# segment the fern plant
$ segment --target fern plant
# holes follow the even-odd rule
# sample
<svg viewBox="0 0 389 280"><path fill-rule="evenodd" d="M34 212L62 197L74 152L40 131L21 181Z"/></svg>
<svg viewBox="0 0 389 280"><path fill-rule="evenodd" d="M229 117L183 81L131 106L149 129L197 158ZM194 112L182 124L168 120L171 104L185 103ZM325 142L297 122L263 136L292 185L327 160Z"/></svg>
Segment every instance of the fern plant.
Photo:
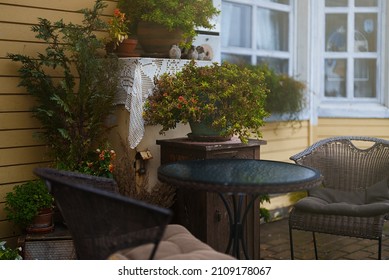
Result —
<svg viewBox="0 0 389 280"><path fill-rule="evenodd" d="M113 111L113 101L118 81L119 65L117 57L103 57L104 42L96 36L96 31L107 31L107 24L99 17L106 6L102 0L97 0L93 8L81 10L84 16L82 24L65 23L62 19L53 23L46 19L39 18L39 23L31 28L36 33L36 37L48 44L44 53L38 53L36 58L21 54L8 54L9 58L22 64L19 70L21 80L18 86L23 86L38 101L33 109L34 116L41 122L43 130L42 135L46 142L50 146L53 158L58 167L68 169L77 170L79 164L86 159L89 152L104 142L104 137L107 128L104 124L107 117Z"/></svg>

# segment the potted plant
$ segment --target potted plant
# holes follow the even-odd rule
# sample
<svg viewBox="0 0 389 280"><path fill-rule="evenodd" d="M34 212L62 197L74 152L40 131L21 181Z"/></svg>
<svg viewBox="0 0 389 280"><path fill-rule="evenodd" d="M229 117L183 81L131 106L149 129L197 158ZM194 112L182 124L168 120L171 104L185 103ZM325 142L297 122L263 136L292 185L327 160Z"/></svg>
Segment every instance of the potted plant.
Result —
<svg viewBox="0 0 389 280"><path fill-rule="evenodd" d="M53 198L42 180L34 180L15 186L13 191L6 194L5 203L5 210L8 218L29 232L50 232L53 228Z"/></svg>
<svg viewBox="0 0 389 280"><path fill-rule="evenodd" d="M133 38L128 38L130 33L128 28L129 24L129 20L126 17L125 13L122 13L117 7L114 11L113 17L108 21L108 31L110 40L107 44L107 52L115 52L119 56L132 56L136 54L135 51L138 41L137 39Z"/></svg>
<svg viewBox="0 0 389 280"><path fill-rule="evenodd" d="M175 128L177 123L190 123L193 133L193 125L208 124L213 129L218 130L216 135L226 136L237 135L243 142L247 142L249 137L261 137L260 129L264 124L264 118L269 115L265 110L265 102L267 91L262 74L236 65L225 62L221 64L214 63L210 66L197 67L196 62L192 60L182 68L182 70L174 75L164 74L155 80L155 87L152 93L145 102L144 118L147 124L154 125L162 125L161 134L170 129ZM215 136L213 131L206 133L197 138L201 139L205 136Z"/></svg>
<svg viewBox="0 0 389 280"><path fill-rule="evenodd" d="M81 24L65 23L61 20L53 23L46 19L39 19L39 23L31 28L36 33L36 37L46 43L46 50L33 57L22 54L7 54L10 59L21 64L19 71L21 79L19 85L26 88L27 92L35 98L36 102L33 109L34 117L40 121L42 130L40 135L49 147L50 155L56 167L69 170L77 170L82 162L88 159L89 153L104 145L109 128L106 124L106 120L112 113L114 109L114 99L119 81L120 66L117 56L106 56L104 50L106 43L95 35L97 31L107 30L107 24L100 18L105 5L103 0L97 0L92 9L83 9L84 19Z"/></svg>
<svg viewBox="0 0 389 280"><path fill-rule="evenodd" d="M293 78L285 74L278 74L267 65L265 64L261 64L263 65L249 66L251 70L263 73L266 85L269 90L265 105L266 110L271 113L281 115L288 121L293 122L298 121L300 112L305 108L305 100L304 91L306 87L304 83Z"/></svg>
<svg viewBox="0 0 389 280"><path fill-rule="evenodd" d="M127 14L130 19L130 31L136 33L140 44L147 54L167 57L170 48L173 44L190 47L191 43L196 35L195 28L200 27L211 29L213 26L210 20L220 12L213 6L212 0L168 0L164 1L156 0L119 0L118 7Z"/></svg>

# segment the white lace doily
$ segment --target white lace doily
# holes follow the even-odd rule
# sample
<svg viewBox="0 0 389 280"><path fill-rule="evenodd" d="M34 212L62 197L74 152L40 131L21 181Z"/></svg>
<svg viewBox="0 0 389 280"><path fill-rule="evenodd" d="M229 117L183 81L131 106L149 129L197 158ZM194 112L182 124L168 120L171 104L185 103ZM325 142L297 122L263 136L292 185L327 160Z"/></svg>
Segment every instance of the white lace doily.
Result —
<svg viewBox="0 0 389 280"><path fill-rule="evenodd" d="M134 149L141 141L144 135L144 121L142 116L144 103L148 95L152 93L154 85L153 81L155 76L157 77L164 73L175 73L181 70L181 68L190 60L174 59L144 58L124 58L120 60L124 64L122 70L119 89L115 100L115 104L124 104L130 115L128 140L131 148ZM212 61L197 61L197 65L202 66L212 64Z"/></svg>

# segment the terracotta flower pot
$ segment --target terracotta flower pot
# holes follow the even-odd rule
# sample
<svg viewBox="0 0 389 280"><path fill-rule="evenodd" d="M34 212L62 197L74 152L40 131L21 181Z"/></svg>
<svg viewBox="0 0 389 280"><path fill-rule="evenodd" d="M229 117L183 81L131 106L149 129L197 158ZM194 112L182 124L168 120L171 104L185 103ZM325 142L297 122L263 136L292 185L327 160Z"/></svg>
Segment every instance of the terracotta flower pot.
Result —
<svg viewBox="0 0 389 280"><path fill-rule="evenodd" d="M29 233L43 233L50 232L52 231L54 227L53 222L53 211L50 207L46 209L42 209L34 219L32 223L25 230Z"/></svg>
<svg viewBox="0 0 389 280"><path fill-rule="evenodd" d="M139 56L139 54L135 51L138 43L138 40L136 39L125 39L116 47L115 52L119 57L128 57Z"/></svg>

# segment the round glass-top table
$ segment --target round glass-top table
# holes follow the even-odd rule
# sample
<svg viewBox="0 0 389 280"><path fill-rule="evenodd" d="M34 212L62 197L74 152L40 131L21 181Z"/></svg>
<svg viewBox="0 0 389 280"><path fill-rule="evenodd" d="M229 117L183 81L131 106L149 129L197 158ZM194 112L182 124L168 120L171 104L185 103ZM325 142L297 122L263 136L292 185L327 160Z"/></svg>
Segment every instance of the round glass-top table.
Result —
<svg viewBox="0 0 389 280"><path fill-rule="evenodd" d="M161 165L158 169L158 179L163 182L182 188L212 192L217 192L222 199L228 213L230 228L230 237L226 252L231 254L237 258L240 258L240 243L245 257L249 258L244 237L243 231L245 220L249 209L260 194L279 193L285 193L306 190L321 184L322 179L320 173L314 169L295 164L275 161L247 159L204 159L202 160L193 160L179 161ZM242 202L245 195L253 195L250 202L245 208ZM231 197L233 202L231 207L226 198Z"/></svg>

